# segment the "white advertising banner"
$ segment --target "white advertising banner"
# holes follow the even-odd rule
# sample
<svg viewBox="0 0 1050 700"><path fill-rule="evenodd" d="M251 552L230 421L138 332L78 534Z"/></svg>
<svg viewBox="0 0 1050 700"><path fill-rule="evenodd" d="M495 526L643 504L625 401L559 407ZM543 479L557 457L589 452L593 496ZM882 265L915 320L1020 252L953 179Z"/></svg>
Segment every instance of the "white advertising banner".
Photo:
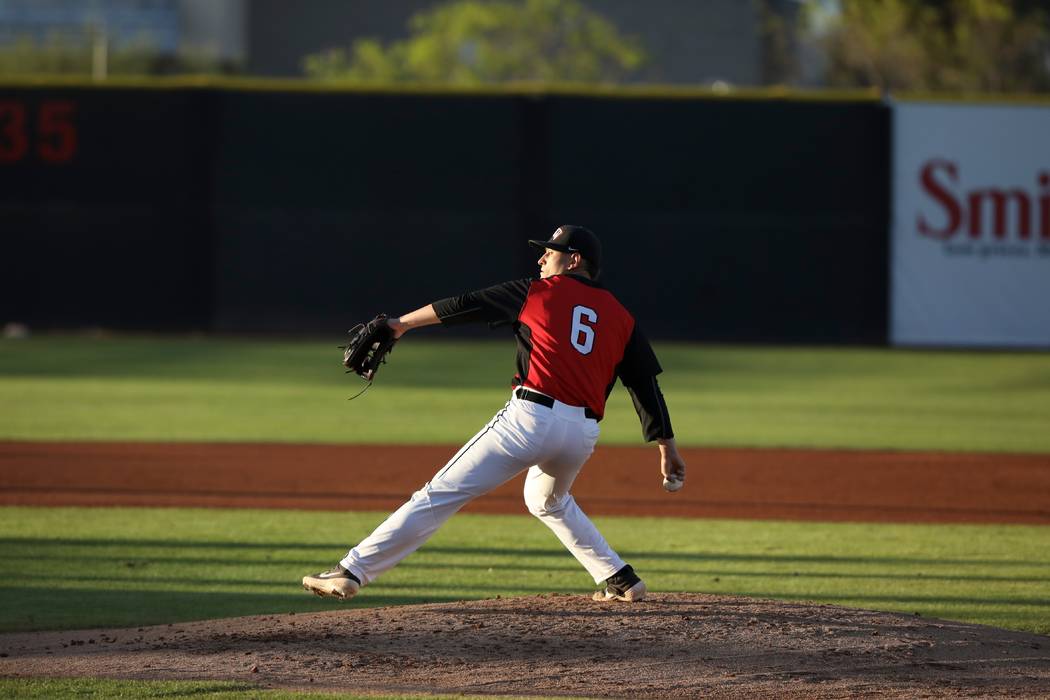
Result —
<svg viewBox="0 0 1050 700"><path fill-rule="evenodd" d="M891 341L899 345L948 345L1014 347L1050 347L1050 107L919 103L897 103L893 115L893 179Z"/></svg>

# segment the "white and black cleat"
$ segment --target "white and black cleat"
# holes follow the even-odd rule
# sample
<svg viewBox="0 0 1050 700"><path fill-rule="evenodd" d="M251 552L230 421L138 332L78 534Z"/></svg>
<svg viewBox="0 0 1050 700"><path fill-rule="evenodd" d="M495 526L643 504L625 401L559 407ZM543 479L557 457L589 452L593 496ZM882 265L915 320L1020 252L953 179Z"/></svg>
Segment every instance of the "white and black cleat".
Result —
<svg viewBox="0 0 1050 700"><path fill-rule="evenodd" d="M633 602L641 601L645 598L647 590L645 584L635 573L630 565L626 565L610 578L606 579L606 585L604 589L594 593L593 600L600 602L612 601Z"/></svg>
<svg viewBox="0 0 1050 700"><path fill-rule="evenodd" d="M333 569L309 576L305 576L302 580L302 584L305 589L321 597L332 597L345 600L355 597L361 586L360 581L352 574L341 566L337 566Z"/></svg>

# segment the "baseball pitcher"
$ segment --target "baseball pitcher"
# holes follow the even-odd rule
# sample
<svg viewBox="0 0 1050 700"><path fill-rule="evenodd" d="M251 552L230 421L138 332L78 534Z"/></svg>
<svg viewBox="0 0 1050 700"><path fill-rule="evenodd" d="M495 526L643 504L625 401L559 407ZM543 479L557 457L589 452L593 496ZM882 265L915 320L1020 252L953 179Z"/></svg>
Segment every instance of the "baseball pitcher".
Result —
<svg viewBox="0 0 1050 700"><path fill-rule="evenodd" d="M472 499L489 492L527 469L523 498L530 512L548 526L603 590L594 594L595 600L637 601L646 597L645 583L615 552L569 494L577 474L593 452L608 396L618 377L630 393L646 440L658 442L665 488L676 491L684 481L685 464L676 447L667 408L655 377L662 371L653 350L628 311L597 281L601 263L601 241L587 228L566 225L557 229L548 241L530 240L530 244L544 251L539 259L540 277L512 281L435 302L398 318L376 317L387 340L367 344L386 351L403 333L420 326L477 322L511 322L517 341L517 371L510 400L435 476L342 559L334 569L302 578L303 587L319 595L348 599L421 546L451 516ZM370 380L377 361L366 374Z"/></svg>

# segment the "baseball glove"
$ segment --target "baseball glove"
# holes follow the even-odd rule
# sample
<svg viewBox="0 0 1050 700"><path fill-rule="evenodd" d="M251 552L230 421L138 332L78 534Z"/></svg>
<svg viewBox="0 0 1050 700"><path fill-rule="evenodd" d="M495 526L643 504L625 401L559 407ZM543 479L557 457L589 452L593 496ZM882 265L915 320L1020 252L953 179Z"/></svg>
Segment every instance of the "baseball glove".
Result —
<svg viewBox="0 0 1050 700"><path fill-rule="evenodd" d="M371 384L380 365L386 363L386 358L397 340L394 336L394 332L386 322L387 318L386 314L378 314L371 322L359 324L348 331L349 337L347 346L340 346L343 350L343 364L348 374L354 372Z"/></svg>

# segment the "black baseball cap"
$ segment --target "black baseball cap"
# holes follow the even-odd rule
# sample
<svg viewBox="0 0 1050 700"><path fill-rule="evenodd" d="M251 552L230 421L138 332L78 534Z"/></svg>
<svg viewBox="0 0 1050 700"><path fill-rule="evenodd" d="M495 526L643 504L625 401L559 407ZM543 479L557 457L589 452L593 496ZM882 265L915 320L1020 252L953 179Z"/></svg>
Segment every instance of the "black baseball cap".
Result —
<svg viewBox="0 0 1050 700"><path fill-rule="evenodd" d="M563 225L554 231L548 241L529 239L529 244L537 248L555 250L568 253L577 252L596 269L600 268L602 248L598 237L591 231L585 227L573 225Z"/></svg>

